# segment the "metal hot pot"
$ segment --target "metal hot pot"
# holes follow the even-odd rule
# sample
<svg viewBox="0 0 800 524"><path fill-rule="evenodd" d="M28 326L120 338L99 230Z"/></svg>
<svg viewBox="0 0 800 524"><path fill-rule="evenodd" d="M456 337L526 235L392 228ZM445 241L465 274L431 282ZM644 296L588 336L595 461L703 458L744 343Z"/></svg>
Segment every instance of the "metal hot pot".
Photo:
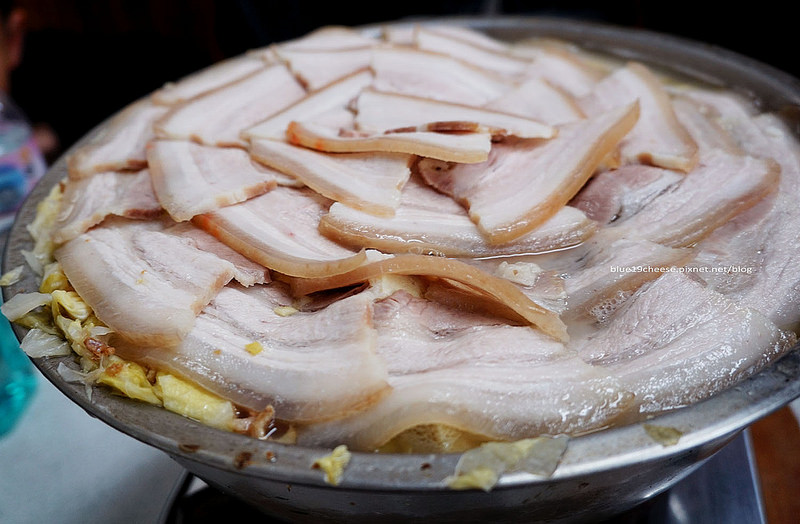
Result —
<svg viewBox="0 0 800 524"><path fill-rule="evenodd" d="M550 479L522 473L504 475L493 491L453 491L443 481L453 473L459 454L393 455L355 453L339 486L325 484L321 471L310 468L313 462L330 451L261 441L208 427L159 408L117 396L100 387L89 397L83 385L68 383L55 371L60 362L76 366L70 357L35 359L36 366L60 390L89 413L130 436L164 451L188 470L215 487L289 521L310 522L333 520L352 522L396 521L426 517L437 522L498 521L551 522L594 520L621 512L663 491L695 470L751 423L800 396L800 352L797 348L763 372L708 400L653 419L650 423L679 428L685 432L677 445L665 447L649 438L640 424L611 429L572 439L559 467ZM559 19L504 17L436 20L466 25L506 41L534 37L553 37L571 41L585 48L643 62L697 80L738 90L756 98L763 108L791 118L800 107L800 81L756 61L722 49L660 34ZM66 174L66 161L62 157L34 190L17 217L3 260L4 271L25 263L19 251L32 245L24 226L34 218L36 203ZM25 279L3 291L6 298L18 292L35 290L39 285L29 273ZM361 30L373 34L380 29L372 25ZM18 336L24 336L24 329L15 327Z"/></svg>

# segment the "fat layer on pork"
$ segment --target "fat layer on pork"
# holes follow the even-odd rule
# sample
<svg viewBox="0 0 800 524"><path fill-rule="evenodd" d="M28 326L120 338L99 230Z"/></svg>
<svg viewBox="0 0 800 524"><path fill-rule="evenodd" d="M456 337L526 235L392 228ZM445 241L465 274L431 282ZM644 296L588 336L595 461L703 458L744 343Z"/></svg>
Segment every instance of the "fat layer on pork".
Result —
<svg viewBox="0 0 800 524"><path fill-rule="evenodd" d="M495 245L489 244L462 207L448 197L412 178L404 187L400 205L393 217L379 217L336 203L332 205L328 213L320 220L320 230L327 236L349 245L377 249L390 253L436 254L455 257L478 257L534 253L560 249L576 245L590 237L596 229L596 224L574 207L565 206L552 217L530 232L507 244Z"/></svg>
<svg viewBox="0 0 800 524"><path fill-rule="evenodd" d="M632 398L607 373L586 364L562 345L528 327L507 325L495 317L474 314L414 297L400 290L390 297L375 304L375 323L378 334L377 351L387 363L391 391L371 408L340 420L315 425L300 429L298 440L300 445L329 445L343 442L357 450L373 450L405 430L422 424L443 424L492 439L512 440L532 435L578 433L606 425L625 410Z"/></svg>
<svg viewBox="0 0 800 524"><path fill-rule="evenodd" d="M149 170L145 169L136 173L120 172L108 172L96 174L89 178L66 180L55 224L54 242L62 243L72 239L103 221L106 217L112 215L130 218L144 219L157 217L162 211L161 206L154 194Z"/></svg>
<svg viewBox="0 0 800 524"><path fill-rule="evenodd" d="M251 148L251 155L261 163L277 170L293 176L322 195L333 200L345 203L367 212L381 216L391 216L399 204L401 189L410 176L410 156L402 153L358 153L336 154L324 153L281 142L269 140L255 140Z"/></svg>
<svg viewBox="0 0 800 524"><path fill-rule="evenodd" d="M655 413L687 405L712 395L759 370L791 347L795 340L794 334L781 331L768 319L756 311L739 305L682 273L672 272L662 276L635 294L612 318L606 327L575 343L577 351L589 363L600 366L620 379L624 387L634 393L636 405L640 413Z"/></svg>
<svg viewBox="0 0 800 524"><path fill-rule="evenodd" d="M237 81L176 106L160 119L155 126L157 135L162 138L177 139L190 139L202 144L218 146L245 146L244 141L239 137L242 131L284 109L304 97L306 92L283 64L277 64L256 72Z"/></svg>
<svg viewBox="0 0 800 524"><path fill-rule="evenodd" d="M365 409L387 390L385 363L375 354L375 335L371 322L371 296L363 294L341 299L320 310L312 312L297 311L287 316L280 308L290 308L293 300L281 283L275 282L267 286L256 286L246 289L234 285L225 287L200 313L192 329L178 346L170 349L136 347L128 344L118 345L118 354L187 377L211 391L240 405L258 412L272 405L278 418L291 422L335 419L355 410Z"/></svg>
<svg viewBox="0 0 800 524"><path fill-rule="evenodd" d="M155 194L163 207L175 221L186 221L197 215L240 202L264 193L275 187L277 183L275 171L252 162L247 152L237 148L222 148L203 146L185 141L158 140L148 146L148 158Z"/></svg>
<svg viewBox="0 0 800 524"><path fill-rule="evenodd" d="M581 188L608 154L634 125L638 116L638 105L634 103L608 112L593 118L562 126L557 137L547 141L525 141L497 144L493 147L488 161L480 164L443 165L439 162L425 159L418 164L420 172L427 182L443 192L451 195L468 209L470 216L490 243L497 244L509 242L531 231L556 214Z"/></svg>
<svg viewBox="0 0 800 524"><path fill-rule="evenodd" d="M167 108L155 105L146 98L130 105L112 119L102 131L92 137L88 143L80 147L67 158L69 177L73 179L85 178L97 173L119 170L144 168L147 164L145 150L146 144L154 137L153 124L167 112Z"/></svg>
<svg viewBox="0 0 800 524"><path fill-rule="evenodd" d="M317 232L319 221L330 205L330 201L307 189L279 187L265 194L242 203L226 207L195 217L194 223L246 257L274 270L288 275L304 277L317 277L345 272L353 269L365 260L364 252L356 252L332 241Z"/></svg>

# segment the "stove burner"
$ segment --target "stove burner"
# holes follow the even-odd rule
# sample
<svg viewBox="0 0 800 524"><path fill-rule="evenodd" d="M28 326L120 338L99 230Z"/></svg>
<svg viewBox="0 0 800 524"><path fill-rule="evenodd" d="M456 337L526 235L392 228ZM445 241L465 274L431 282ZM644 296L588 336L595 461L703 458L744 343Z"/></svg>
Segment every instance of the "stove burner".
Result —
<svg viewBox="0 0 800 524"><path fill-rule="evenodd" d="M766 524L755 467L749 431L745 430L728 445L697 470L669 490L650 499L629 511L602 522L602 524L681 524L699 522L723 522L757 524ZM160 524L211 524L229 520L248 519L243 521L260 522L268 524L283 524L291 521L264 514L257 509L208 485L200 479L187 472L176 487L160 519Z"/></svg>

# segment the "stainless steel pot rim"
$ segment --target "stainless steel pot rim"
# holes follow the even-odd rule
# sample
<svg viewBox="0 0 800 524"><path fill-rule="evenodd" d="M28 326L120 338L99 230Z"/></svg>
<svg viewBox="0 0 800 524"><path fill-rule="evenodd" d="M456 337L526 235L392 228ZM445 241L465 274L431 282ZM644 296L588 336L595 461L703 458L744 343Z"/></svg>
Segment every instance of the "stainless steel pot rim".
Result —
<svg viewBox="0 0 800 524"><path fill-rule="evenodd" d="M697 453L705 443L732 435L800 395L800 344L790 354L758 374L708 400L654 418L647 423L678 428L684 433L677 445L666 447L651 440L639 424L614 428L571 439L567 452L552 478L579 479L614 469ZM285 445L221 431L158 408L111 394L105 388L94 388L90 397L84 385L66 383L56 370L60 363L76 368L72 357L34 359L35 366L59 389L91 415L129 435L183 460L227 470L239 470L242 475L272 479L294 484L325 486L322 473L311 468L314 461L330 450ZM777 111L800 106L800 81L771 67L729 51L667 35L570 20L529 17L459 18L396 22L403 25L436 22L462 24L513 40L525 36L558 36L589 48L649 62L676 71L707 81L729 85L749 94L757 94L765 107ZM390 455L355 452L340 485L352 490L413 491L448 490L444 479L453 473L459 454ZM66 174L66 155L56 162L19 211L3 257L3 271L25 264L20 252L33 244L24 226L34 217L36 205ZM523 485L545 484L550 480L525 473L504 474L495 490ZM30 271L21 281L2 290L4 298L38 289L38 283ZM384 24L362 27L365 32L376 32ZM14 325L17 336L21 339L26 330ZM103 123L76 146L104 127Z"/></svg>

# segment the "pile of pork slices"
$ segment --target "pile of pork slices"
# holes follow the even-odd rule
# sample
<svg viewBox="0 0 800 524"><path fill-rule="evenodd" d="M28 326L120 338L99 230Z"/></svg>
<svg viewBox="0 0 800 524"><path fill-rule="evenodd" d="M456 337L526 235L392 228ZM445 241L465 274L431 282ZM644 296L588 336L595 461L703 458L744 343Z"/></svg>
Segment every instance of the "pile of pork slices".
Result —
<svg viewBox="0 0 800 524"><path fill-rule="evenodd" d="M183 79L130 106L70 158L54 240L60 245L54 254L75 289L114 332L109 342L121 356L181 375L253 412L274 408L276 417L297 427L299 444L375 449L409 428L438 423L490 439L510 440L537 435L578 434L699 401L758 370L793 346L800 309L800 258L798 254L800 163L797 143L782 124L730 93L665 81L641 63L610 65L558 43L507 44L460 27L388 28L380 40L343 28L326 28L301 39L248 53ZM658 270L691 267L695 273Z"/></svg>

